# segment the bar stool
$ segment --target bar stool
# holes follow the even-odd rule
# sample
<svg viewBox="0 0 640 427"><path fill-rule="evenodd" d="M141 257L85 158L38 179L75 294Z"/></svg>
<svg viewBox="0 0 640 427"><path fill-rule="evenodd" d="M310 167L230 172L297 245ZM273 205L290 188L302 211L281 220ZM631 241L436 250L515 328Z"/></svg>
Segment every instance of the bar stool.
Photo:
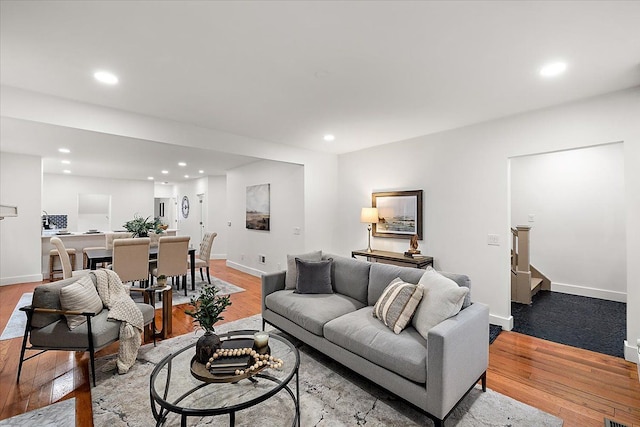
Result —
<svg viewBox="0 0 640 427"><path fill-rule="evenodd" d="M49 256L49 280L53 282L54 274L63 273L62 266L58 269L54 269L55 260L60 258L57 249L51 249ZM72 270L75 266L76 254L76 248L69 248L65 250L69 256L71 262Z"/></svg>

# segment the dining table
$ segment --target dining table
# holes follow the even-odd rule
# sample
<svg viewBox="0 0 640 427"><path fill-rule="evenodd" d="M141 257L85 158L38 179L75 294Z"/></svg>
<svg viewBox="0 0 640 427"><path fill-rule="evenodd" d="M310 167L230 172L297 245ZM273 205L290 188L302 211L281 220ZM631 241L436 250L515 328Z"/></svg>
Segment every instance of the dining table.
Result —
<svg viewBox="0 0 640 427"><path fill-rule="evenodd" d="M85 252L87 257L90 270L96 270L98 263L112 262L113 256L113 249L87 249ZM190 272L191 276L192 290L195 290L195 248L188 248L188 254L190 261ZM152 260L157 259L158 251L158 247L150 247L149 252L149 259ZM186 283L184 287L186 294Z"/></svg>

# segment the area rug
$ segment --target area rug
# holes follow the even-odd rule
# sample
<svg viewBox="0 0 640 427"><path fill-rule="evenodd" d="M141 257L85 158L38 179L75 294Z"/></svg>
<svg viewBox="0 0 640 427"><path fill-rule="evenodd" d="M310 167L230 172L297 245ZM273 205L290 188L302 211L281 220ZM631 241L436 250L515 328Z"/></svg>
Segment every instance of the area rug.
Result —
<svg viewBox="0 0 640 427"><path fill-rule="evenodd" d="M209 283L205 280L203 281L198 278L196 281L196 285L195 290L192 290L190 278L187 282L187 297L184 293L184 289L179 290L173 285L172 305L176 305L189 303L192 297L197 297L200 293L200 291L204 285ZM211 277L211 285L220 289L219 295L228 295L245 291L244 289L215 277ZM138 302L142 302L143 300L142 294L134 292L132 292L132 298ZM156 308L159 308L163 306L162 302L156 296ZM171 284L170 278L166 283Z"/></svg>
<svg viewBox="0 0 640 427"><path fill-rule="evenodd" d="M76 403L75 398L71 398L34 410L0 421L0 427L31 427L35 426L42 427L75 427L75 407Z"/></svg>
<svg viewBox="0 0 640 427"><path fill-rule="evenodd" d="M30 305L32 301L32 293L24 293L14 309L0 338L0 340L5 340L24 336L27 317L25 313L19 310L20 307Z"/></svg>
<svg viewBox="0 0 640 427"><path fill-rule="evenodd" d="M300 351L300 401L302 426L433 426L432 421L423 413L374 384L299 341L292 339ZM157 363L168 354L194 342L196 336L192 333L160 342L155 349L152 344L141 347L137 362L127 374L121 375L103 373L99 368L115 356L107 356L97 360L97 386L91 389L94 420L95 426L130 427L155 425L149 402L149 380L151 372ZM562 420L491 390L483 393L478 387L470 392L447 420L446 426L472 427L483 426L562 426ZM249 426L263 425L276 426L292 425L295 410L289 396L282 392L259 405L236 413L236 425ZM260 314L216 327L217 332L246 329L259 329L261 321ZM229 426L229 416L199 418L188 418L188 426ZM165 425L171 426L180 424L179 417L170 415ZM295 381L291 385L295 389Z"/></svg>

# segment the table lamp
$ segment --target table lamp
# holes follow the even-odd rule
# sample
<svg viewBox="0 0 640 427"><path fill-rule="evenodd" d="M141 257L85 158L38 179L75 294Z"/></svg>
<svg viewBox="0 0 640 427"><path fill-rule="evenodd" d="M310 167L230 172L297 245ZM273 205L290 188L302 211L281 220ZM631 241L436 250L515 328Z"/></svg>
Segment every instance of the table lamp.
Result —
<svg viewBox="0 0 640 427"><path fill-rule="evenodd" d="M362 208L360 222L363 223L368 223L368 243L367 252L372 252L371 246L370 241L371 243L371 232L373 223L378 223L378 212L377 208Z"/></svg>

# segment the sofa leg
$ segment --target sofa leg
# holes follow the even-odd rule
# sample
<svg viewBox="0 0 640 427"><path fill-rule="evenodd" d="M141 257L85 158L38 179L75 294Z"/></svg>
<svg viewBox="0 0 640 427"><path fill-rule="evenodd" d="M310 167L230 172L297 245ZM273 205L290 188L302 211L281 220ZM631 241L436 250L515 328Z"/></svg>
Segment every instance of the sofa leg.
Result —
<svg viewBox="0 0 640 427"><path fill-rule="evenodd" d="M482 391L485 392L486 392L486 371L485 371L482 376L481 379Z"/></svg>

